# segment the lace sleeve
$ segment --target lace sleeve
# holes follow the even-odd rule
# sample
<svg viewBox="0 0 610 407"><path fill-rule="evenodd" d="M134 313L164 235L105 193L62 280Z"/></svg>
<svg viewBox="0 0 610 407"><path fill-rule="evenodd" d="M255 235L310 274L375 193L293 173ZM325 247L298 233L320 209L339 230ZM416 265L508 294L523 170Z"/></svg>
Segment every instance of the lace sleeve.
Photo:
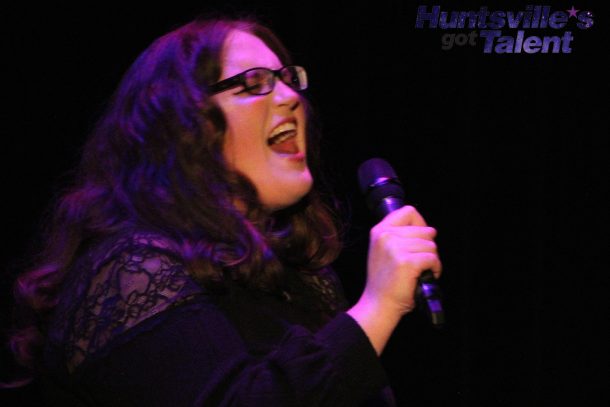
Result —
<svg viewBox="0 0 610 407"><path fill-rule="evenodd" d="M183 303L201 293L201 288L190 278L183 264L167 247L159 238L149 235L139 235L117 241L101 258L90 254L89 260L75 270L78 277L78 284L72 284L62 299L64 312L57 317L55 337L60 337L64 353L63 358L70 373L86 359L97 354L123 333L135 327L143 321L168 309Z"/></svg>
<svg viewBox="0 0 610 407"><path fill-rule="evenodd" d="M304 303L306 307L325 312L332 316L336 315L338 312L345 311L349 306L340 280L332 268L327 267L310 274L303 272L299 273L300 279L307 289L303 290L303 287L299 285L284 293L289 301L300 302Z"/></svg>

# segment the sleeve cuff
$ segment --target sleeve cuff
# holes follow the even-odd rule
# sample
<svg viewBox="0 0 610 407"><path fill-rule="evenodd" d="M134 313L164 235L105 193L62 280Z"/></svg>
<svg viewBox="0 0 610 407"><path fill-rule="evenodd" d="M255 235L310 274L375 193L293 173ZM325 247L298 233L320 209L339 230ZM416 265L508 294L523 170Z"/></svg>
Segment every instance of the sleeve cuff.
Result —
<svg viewBox="0 0 610 407"><path fill-rule="evenodd" d="M345 312L340 313L315 335L328 348L334 366L343 377L348 388L364 393L368 393L380 390L389 383L386 373L371 343L360 325L350 316Z"/></svg>

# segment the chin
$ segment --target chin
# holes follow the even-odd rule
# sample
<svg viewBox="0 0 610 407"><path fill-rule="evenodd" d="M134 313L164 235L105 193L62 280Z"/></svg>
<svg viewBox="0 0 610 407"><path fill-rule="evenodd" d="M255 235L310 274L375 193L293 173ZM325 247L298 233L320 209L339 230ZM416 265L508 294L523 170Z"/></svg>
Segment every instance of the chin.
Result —
<svg viewBox="0 0 610 407"><path fill-rule="evenodd" d="M263 199L263 205L271 211L276 211L288 208L298 203L311 191L312 183L308 182L296 188L284 188L278 189L284 192L278 195L277 192L272 198L271 196L266 199Z"/></svg>

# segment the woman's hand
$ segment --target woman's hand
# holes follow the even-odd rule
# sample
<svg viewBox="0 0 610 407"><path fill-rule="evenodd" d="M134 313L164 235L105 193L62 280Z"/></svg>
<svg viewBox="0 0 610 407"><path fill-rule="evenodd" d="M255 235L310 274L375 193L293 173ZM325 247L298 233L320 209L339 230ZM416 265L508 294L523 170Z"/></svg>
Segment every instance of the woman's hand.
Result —
<svg viewBox="0 0 610 407"><path fill-rule="evenodd" d="M415 306L415 294L418 278L424 271L430 269L437 279L440 275L442 266L439 259L435 242L436 230L428 225L413 206L405 206L392 212L371 229L367 269L367 281L363 296L367 296L369 300L378 303L388 311L395 311L401 316L413 310Z"/></svg>
<svg viewBox="0 0 610 407"><path fill-rule="evenodd" d="M380 354L401 317L415 308L415 293L419 276L426 270L431 270L438 279L442 268L435 243L436 229L427 226L422 216L411 206L404 206L388 215L371 229L368 257L366 286L358 302L347 313L353 317L364 330L378 354Z"/></svg>

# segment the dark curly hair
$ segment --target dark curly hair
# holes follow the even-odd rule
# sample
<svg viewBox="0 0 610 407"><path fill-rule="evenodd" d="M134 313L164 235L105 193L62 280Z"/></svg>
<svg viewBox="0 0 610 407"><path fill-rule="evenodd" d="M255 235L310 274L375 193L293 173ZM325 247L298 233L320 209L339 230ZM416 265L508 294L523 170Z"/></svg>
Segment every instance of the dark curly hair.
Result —
<svg viewBox="0 0 610 407"><path fill-rule="evenodd" d="M273 292L286 265L309 274L325 269L339 255L341 244L335 201L327 194L322 194L317 133L313 124L310 104L301 96L307 115L307 160L314 179L314 187L301 201L291 207L272 213L263 211L252 183L242 175L230 169L223 158L222 149L226 124L222 111L209 97L208 87L219 79L221 72L221 53L228 34L234 30L241 30L259 37L279 58L283 64L291 64L290 57L283 45L269 29L251 19L198 19L157 39L137 59L126 73L102 116L87 140L72 186L58 198L42 235L44 244L31 269L18 276L13 290L22 318L8 341L19 364L37 370L46 320L58 302L57 295L67 270L81 251L94 240L134 227L160 232L171 239L193 278L212 290L220 288L228 276L249 287ZM237 199L245 204L245 211L231 204Z"/></svg>

